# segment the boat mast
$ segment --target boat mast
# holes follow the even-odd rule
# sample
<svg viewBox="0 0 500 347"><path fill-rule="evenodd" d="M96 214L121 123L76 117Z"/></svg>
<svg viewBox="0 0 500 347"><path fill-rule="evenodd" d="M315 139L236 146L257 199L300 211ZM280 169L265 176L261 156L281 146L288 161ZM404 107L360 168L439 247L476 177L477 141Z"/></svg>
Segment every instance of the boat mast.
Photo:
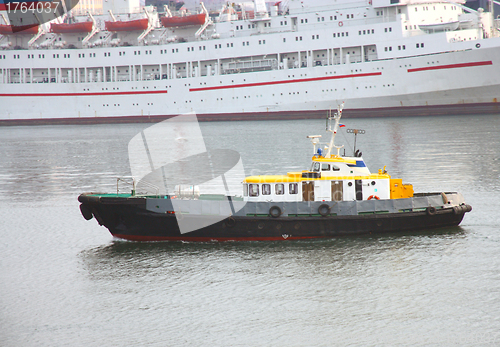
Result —
<svg viewBox="0 0 500 347"><path fill-rule="evenodd" d="M344 107L344 103L341 104L343 105L338 105L338 109L337 112L333 118L335 122L333 130L331 128L331 120L332 118L330 113L328 120L329 118L330 122L327 131L332 132L332 135L331 140L328 147L328 150L325 156L326 158L330 158L331 156L331 151L334 146L337 150L337 157L340 157L340 149L344 147L343 145L341 146L336 146L334 143L335 138L338 130L339 124L340 119L341 119L343 107Z"/></svg>

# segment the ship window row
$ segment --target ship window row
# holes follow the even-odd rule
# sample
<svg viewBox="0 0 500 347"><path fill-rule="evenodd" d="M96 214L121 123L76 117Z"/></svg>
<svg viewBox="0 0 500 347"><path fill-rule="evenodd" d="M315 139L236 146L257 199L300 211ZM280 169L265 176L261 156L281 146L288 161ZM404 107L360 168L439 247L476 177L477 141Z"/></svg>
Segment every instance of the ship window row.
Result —
<svg viewBox="0 0 500 347"><path fill-rule="evenodd" d="M287 25L287 21L282 22L284 21L280 21L280 25Z"/></svg>
<svg viewBox="0 0 500 347"><path fill-rule="evenodd" d="M428 11L429 9L429 7L427 6L422 6L422 10L424 11ZM455 10L458 8L455 6L451 6L451 10ZM418 12L418 7L415 7L415 12ZM436 6L433 6L433 10L436 10ZM444 6L444 10L446 10L446 6Z"/></svg>
<svg viewBox="0 0 500 347"><path fill-rule="evenodd" d="M405 30L412 30L412 25L408 26L407 24L405 27ZM413 28L415 30L417 29L417 25L414 25Z"/></svg>
<svg viewBox="0 0 500 347"><path fill-rule="evenodd" d="M262 195L271 195L272 191L272 188L274 188L274 195L285 195L285 184L283 183L272 184L252 184L244 185L244 196L257 197L261 194ZM287 183L288 189L288 193L292 195L298 194L298 183Z"/></svg>
<svg viewBox="0 0 500 347"><path fill-rule="evenodd" d="M347 37L349 36L349 32L343 32L339 33L333 33L333 36L334 38L339 37Z"/></svg>
<svg viewBox="0 0 500 347"><path fill-rule="evenodd" d="M105 53L107 52L104 52L104 57L110 57L111 55L111 53L109 52Z"/></svg>
<svg viewBox="0 0 500 347"><path fill-rule="evenodd" d="M6 59L5 55L0 55L0 59Z"/></svg>
<svg viewBox="0 0 500 347"><path fill-rule="evenodd" d="M308 19L307 18L305 19L301 19L301 24L304 24L304 20L306 24L307 22L308 24Z"/></svg>
<svg viewBox="0 0 500 347"><path fill-rule="evenodd" d="M376 14L378 16L383 16L383 11L377 11Z"/></svg>
<svg viewBox="0 0 500 347"><path fill-rule="evenodd" d="M266 44L266 40L259 40L259 45L264 44Z"/></svg>
<svg viewBox="0 0 500 347"><path fill-rule="evenodd" d="M416 48L424 48L424 43L419 43L421 44L417 43L416 44Z"/></svg>
<svg viewBox="0 0 500 347"><path fill-rule="evenodd" d="M359 30L359 35L375 34L374 33L374 29L370 29L366 30Z"/></svg>
<svg viewBox="0 0 500 347"><path fill-rule="evenodd" d="M323 171L340 171L340 169L339 167L335 165L331 165L327 163L324 163L314 162L312 166L312 170L310 171L319 172L320 170Z"/></svg>
<svg viewBox="0 0 500 347"><path fill-rule="evenodd" d="M16 59L20 59L20 55L13 55L13 58Z"/></svg>
<svg viewBox="0 0 500 347"><path fill-rule="evenodd" d="M251 24L251 26L249 23L248 28L248 29L255 28L255 24Z"/></svg>
<svg viewBox="0 0 500 347"><path fill-rule="evenodd" d="M119 56L123 56L122 55L124 56L126 52L124 50L123 52L119 52Z"/></svg>
<svg viewBox="0 0 500 347"><path fill-rule="evenodd" d="M270 22L268 23L264 23L264 27L271 27L271 23Z"/></svg>
<svg viewBox="0 0 500 347"><path fill-rule="evenodd" d="M387 32L392 32L392 27L388 27L390 28L384 28L384 30L387 34Z"/></svg>
<svg viewBox="0 0 500 347"><path fill-rule="evenodd" d="M312 39L314 40L315 39L319 39L319 35L312 35Z"/></svg>
<svg viewBox="0 0 500 347"><path fill-rule="evenodd" d="M90 58L95 57L95 53L89 53L89 56ZM85 58L85 54L83 53L84 54L79 54L79 58Z"/></svg>

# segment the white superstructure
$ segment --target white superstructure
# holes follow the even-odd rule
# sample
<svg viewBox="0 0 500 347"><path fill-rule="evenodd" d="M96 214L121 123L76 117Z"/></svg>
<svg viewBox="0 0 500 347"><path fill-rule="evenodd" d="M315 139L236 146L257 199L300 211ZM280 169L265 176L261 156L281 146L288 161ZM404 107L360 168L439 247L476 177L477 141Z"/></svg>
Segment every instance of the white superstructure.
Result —
<svg viewBox="0 0 500 347"><path fill-rule="evenodd" d="M200 11L203 24L189 25L188 18L167 12L165 18L150 7L134 10L131 4L127 14L111 8L91 18L68 17L79 22L93 21L91 32L51 33L48 24L40 25L38 34L5 34L0 39L0 124L135 121L150 121L194 111L201 120L254 118L267 119L322 115L344 100L349 106L348 115L403 115L499 111L497 102L500 98L500 42L498 24L491 12L470 10L463 6L466 1L422 0L289 0L265 5L263 1L256 1L252 11L247 6L225 7L217 14ZM106 32L106 21L130 21L147 18L145 28ZM161 25L168 18L175 20L187 19L187 23L167 28Z"/></svg>

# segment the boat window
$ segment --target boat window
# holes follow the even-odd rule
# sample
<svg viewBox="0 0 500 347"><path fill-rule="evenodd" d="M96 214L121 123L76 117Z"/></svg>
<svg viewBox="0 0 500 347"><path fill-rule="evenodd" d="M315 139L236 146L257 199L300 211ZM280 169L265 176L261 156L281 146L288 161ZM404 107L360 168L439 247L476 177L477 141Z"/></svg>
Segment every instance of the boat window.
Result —
<svg viewBox="0 0 500 347"><path fill-rule="evenodd" d="M254 197L258 197L259 195L259 185L257 184L250 184L249 187L249 196Z"/></svg>
<svg viewBox="0 0 500 347"><path fill-rule="evenodd" d="M289 194L298 194L298 184L296 183L290 183L289 186Z"/></svg>
<svg viewBox="0 0 500 347"><path fill-rule="evenodd" d="M323 163L322 165L321 163L321 171L330 171L330 164Z"/></svg>
<svg viewBox="0 0 500 347"><path fill-rule="evenodd" d="M262 195L270 195L271 193L271 188L270 184L262 184Z"/></svg>
<svg viewBox="0 0 500 347"><path fill-rule="evenodd" d="M276 184L275 189L276 196L277 195L284 195L284 184L283 184L279 183L281 184Z"/></svg>
<svg viewBox="0 0 500 347"><path fill-rule="evenodd" d="M340 171L340 168L334 165L332 165L332 171Z"/></svg>
<svg viewBox="0 0 500 347"><path fill-rule="evenodd" d="M243 186L243 194L244 196L248 196L248 186L249 185L245 184Z"/></svg>
<svg viewBox="0 0 500 347"><path fill-rule="evenodd" d="M313 165L312 171L319 172L320 170L320 163L316 162Z"/></svg>

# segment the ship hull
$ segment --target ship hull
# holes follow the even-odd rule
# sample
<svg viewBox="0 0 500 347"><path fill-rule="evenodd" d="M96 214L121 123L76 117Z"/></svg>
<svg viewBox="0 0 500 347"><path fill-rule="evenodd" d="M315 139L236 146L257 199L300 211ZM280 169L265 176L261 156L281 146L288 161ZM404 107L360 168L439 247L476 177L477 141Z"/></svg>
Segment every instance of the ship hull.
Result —
<svg viewBox="0 0 500 347"><path fill-rule="evenodd" d="M352 215L331 215L323 216L316 213L305 216L283 215L277 218L260 214L252 216L235 214L210 225L188 233L181 233L176 216L169 213L159 213L148 210L147 199L127 198L100 198L83 194L79 197L82 213L87 220L95 217L99 224L105 226L114 237L134 241L199 241L203 242L214 241L269 241L330 238L353 235L395 233L458 226L466 213L472 208L465 204L440 208L430 208L398 213L376 213L377 204L387 204L383 201L368 202L374 207L373 213L366 212ZM341 201L339 209L343 209Z"/></svg>

